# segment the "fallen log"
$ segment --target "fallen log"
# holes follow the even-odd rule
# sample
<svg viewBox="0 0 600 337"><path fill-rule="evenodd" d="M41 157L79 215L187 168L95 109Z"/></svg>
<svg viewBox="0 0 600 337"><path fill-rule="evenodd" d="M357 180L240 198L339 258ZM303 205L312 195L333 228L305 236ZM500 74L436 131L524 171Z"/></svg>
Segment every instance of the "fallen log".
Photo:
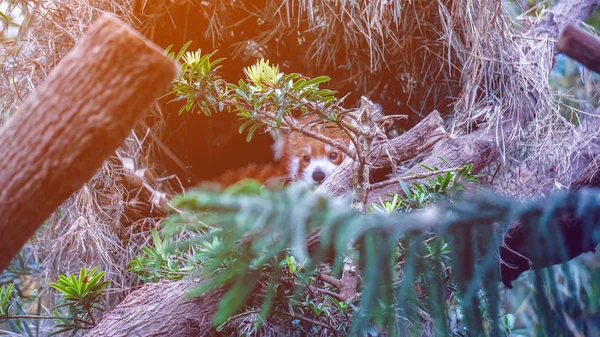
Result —
<svg viewBox="0 0 600 337"><path fill-rule="evenodd" d="M61 61L44 81L0 130L0 229L0 271L4 270L18 251L57 207L84 184L107 157L121 144L143 114L148 111L152 103L167 90L169 84L179 72L178 65L162 54L161 50L142 35L112 16L107 14L96 21L77 44Z"/></svg>

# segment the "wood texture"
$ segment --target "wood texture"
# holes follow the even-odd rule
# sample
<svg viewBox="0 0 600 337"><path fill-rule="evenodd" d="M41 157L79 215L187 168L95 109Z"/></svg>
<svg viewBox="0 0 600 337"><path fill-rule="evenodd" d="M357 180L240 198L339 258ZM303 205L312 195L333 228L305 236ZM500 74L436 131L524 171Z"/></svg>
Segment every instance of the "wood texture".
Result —
<svg viewBox="0 0 600 337"><path fill-rule="evenodd" d="M87 336L100 337L143 337L166 336L181 336L198 337L207 335L212 327L212 318L215 314L218 302L222 296L222 292L218 290L211 292L200 298L186 298L185 291L198 284L190 279L176 282L163 282L147 284L140 289L132 293L121 303L101 320L99 324L87 334Z"/></svg>
<svg viewBox="0 0 600 337"><path fill-rule="evenodd" d="M569 57L579 62L591 70L597 73L600 73L600 39L597 37L578 28L573 25L569 24L565 28L560 35L556 47L558 53L563 53Z"/></svg>
<svg viewBox="0 0 600 337"><path fill-rule="evenodd" d="M0 230L0 271L5 269L9 262L49 215L66 199L84 184L101 164L123 141L131 131L137 121L160 95L164 93L179 71L177 65L139 33L110 15L104 15L89 28L85 35L63 59L0 131Z"/></svg>

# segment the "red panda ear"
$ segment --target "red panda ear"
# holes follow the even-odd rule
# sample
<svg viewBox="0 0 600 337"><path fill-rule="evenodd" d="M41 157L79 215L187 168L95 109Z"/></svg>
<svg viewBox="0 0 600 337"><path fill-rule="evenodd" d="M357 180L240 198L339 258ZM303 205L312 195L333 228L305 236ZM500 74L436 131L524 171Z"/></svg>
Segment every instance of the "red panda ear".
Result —
<svg viewBox="0 0 600 337"><path fill-rule="evenodd" d="M275 129L270 129L269 132L274 139L274 143L271 148L274 154L274 159L277 160L281 159L283 156L285 145L290 132L289 130Z"/></svg>

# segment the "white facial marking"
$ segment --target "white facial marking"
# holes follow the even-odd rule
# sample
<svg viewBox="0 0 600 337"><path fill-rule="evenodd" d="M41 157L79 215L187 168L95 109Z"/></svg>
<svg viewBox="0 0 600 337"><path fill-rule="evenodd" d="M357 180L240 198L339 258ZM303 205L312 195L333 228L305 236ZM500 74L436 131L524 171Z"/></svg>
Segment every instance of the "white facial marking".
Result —
<svg viewBox="0 0 600 337"><path fill-rule="evenodd" d="M281 159L283 155L284 147L284 143L281 139L277 141L271 147L274 154L274 159L277 160Z"/></svg>
<svg viewBox="0 0 600 337"><path fill-rule="evenodd" d="M293 179L298 175L300 164L299 165L300 158L295 157L291 157L289 162L288 167L289 178Z"/></svg>
<svg viewBox="0 0 600 337"><path fill-rule="evenodd" d="M332 148L330 145L326 144L325 145L325 150L326 152L330 152Z"/></svg>
<svg viewBox="0 0 600 337"><path fill-rule="evenodd" d="M334 164L326 157L316 157L312 158L310 163L304 170L301 175L300 180L309 183L313 184L317 184L321 183L327 179L334 171L338 166ZM320 182L315 181L313 177L313 173L319 170L325 174L325 178Z"/></svg>
<svg viewBox="0 0 600 337"><path fill-rule="evenodd" d="M272 150L274 154L274 159L277 160L281 159L283 155L285 143L285 138L287 138L281 135L281 134L274 130L269 130L269 131L272 136L274 140L274 142L271 147Z"/></svg>
<svg viewBox="0 0 600 337"><path fill-rule="evenodd" d="M309 153L310 154L312 150L311 151L311 147L310 145L306 145L305 147L305 151Z"/></svg>

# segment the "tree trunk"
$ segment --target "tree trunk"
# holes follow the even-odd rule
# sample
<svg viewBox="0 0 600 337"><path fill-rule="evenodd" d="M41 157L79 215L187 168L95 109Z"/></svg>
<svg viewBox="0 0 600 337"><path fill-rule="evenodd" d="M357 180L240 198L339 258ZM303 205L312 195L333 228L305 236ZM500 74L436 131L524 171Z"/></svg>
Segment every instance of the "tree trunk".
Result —
<svg viewBox="0 0 600 337"><path fill-rule="evenodd" d="M179 71L177 65L143 36L111 15L104 15L90 27L85 36L57 66L0 131L0 230L0 271L4 270L10 261L43 222L60 204L81 187L101 164L124 140L139 119L159 96L164 93Z"/></svg>

